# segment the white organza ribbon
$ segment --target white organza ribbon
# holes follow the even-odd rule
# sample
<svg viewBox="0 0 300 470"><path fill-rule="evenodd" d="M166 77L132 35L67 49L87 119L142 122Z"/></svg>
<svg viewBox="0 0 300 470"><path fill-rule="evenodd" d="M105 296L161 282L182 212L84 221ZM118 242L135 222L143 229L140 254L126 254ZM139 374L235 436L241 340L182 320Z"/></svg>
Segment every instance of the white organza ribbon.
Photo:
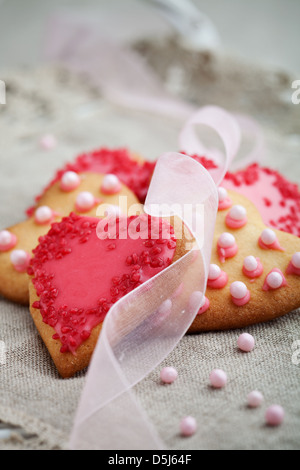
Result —
<svg viewBox="0 0 300 470"><path fill-rule="evenodd" d="M149 373L174 349L193 321L201 305L205 291L218 203L218 198L216 182L218 182L238 148L239 142L238 128L233 125L234 119L226 112L217 108L205 108L199 115L204 123L214 129L223 140L225 151L223 162L219 161L221 171L214 175L215 181L202 165L188 156L176 153L168 153L161 156L157 163L145 204L145 211L152 216L179 216L192 233L196 242L192 250L166 269L123 298L111 308L105 320L88 372L85 386L79 406L70 441L70 449L160 449L164 447L163 443L134 396L132 388ZM228 127L228 119L232 123Z"/></svg>

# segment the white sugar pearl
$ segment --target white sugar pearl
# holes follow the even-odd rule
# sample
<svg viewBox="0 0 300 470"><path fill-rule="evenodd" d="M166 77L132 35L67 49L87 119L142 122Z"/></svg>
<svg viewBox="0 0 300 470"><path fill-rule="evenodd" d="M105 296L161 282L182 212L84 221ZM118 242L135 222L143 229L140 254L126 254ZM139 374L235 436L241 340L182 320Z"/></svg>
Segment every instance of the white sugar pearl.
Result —
<svg viewBox="0 0 300 470"><path fill-rule="evenodd" d="M223 187L219 187L218 190L218 192L219 202L223 202L228 196L227 190Z"/></svg>
<svg viewBox="0 0 300 470"><path fill-rule="evenodd" d="M52 209L47 206L42 206L38 208L35 213L35 220L39 223L44 224L42 223L47 223L52 219L53 213Z"/></svg>
<svg viewBox="0 0 300 470"><path fill-rule="evenodd" d="M230 210L229 214L232 219L239 221L244 220L246 217L247 213L246 209L243 206L239 205L234 205Z"/></svg>
<svg viewBox="0 0 300 470"><path fill-rule="evenodd" d="M102 182L101 189L102 190L107 192L108 191L115 191L120 186L120 182L117 176L113 174L106 174Z"/></svg>
<svg viewBox="0 0 300 470"><path fill-rule="evenodd" d="M95 204L95 199L92 193L88 192L80 192L82 193L78 194L76 201L76 205L78 209L83 210L88 210L92 208Z"/></svg>
<svg viewBox="0 0 300 470"><path fill-rule="evenodd" d="M270 229L265 229L261 234L261 239L265 245L272 245L276 240L276 235L274 231Z"/></svg>
<svg viewBox="0 0 300 470"><path fill-rule="evenodd" d="M232 234L225 232L219 237L218 244L221 248L227 248L232 247L235 243L235 238Z"/></svg>
<svg viewBox="0 0 300 470"><path fill-rule="evenodd" d="M275 289L280 288L283 283L283 280L281 275L277 272L271 272L267 277L267 283L270 288Z"/></svg>
<svg viewBox="0 0 300 470"><path fill-rule="evenodd" d="M23 250L13 250L10 256L12 264L15 266L22 266L26 264L28 257L27 253Z"/></svg>
<svg viewBox="0 0 300 470"><path fill-rule="evenodd" d="M232 283L230 287L230 292L233 298L234 297L236 299L242 299L247 295L247 291L248 291L247 287L244 283L239 281L236 281Z"/></svg>
<svg viewBox="0 0 300 470"><path fill-rule="evenodd" d="M263 402L264 398L261 392L255 390L249 393L247 399L248 406L252 408L256 408L260 406Z"/></svg>
<svg viewBox="0 0 300 470"><path fill-rule="evenodd" d="M300 252L296 252L292 257L292 263L295 268L300 269Z"/></svg>
<svg viewBox="0 0 300 470"><path fill-rule="evenodd" d="M247 271L251 272L256 270L258 266L258 263L255 257L253 256L247 256L244 260L244 267Z"/></svg>
<svg viewBox="0 0 300 470"><path fill-rule="evenodd" d="M76 172L70 171L68 171L62 176L61 181L61 187L66 190L71 190L77 188L80 183L80 178Z"/></svg>
<svg viewBox="0 0 300 470"><path fill-rule="evenodd" d="M211 264L209 268L208 279L210 280L214 280L218 279L221 273L221 270L219 266L215 264Z"/></svg>
<svg viewBox="0 0 300 470"><path fill-rule="evenodd" d="M10 244L12 240L12 235L9 231L5 230L4 230L0 232L0 245L5 246Z"/></svg>

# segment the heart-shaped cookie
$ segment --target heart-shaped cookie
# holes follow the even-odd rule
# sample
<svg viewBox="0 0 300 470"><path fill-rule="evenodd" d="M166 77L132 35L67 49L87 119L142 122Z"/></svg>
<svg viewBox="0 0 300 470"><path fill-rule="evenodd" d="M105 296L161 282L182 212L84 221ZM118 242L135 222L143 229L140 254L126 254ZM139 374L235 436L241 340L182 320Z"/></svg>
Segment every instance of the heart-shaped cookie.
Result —
<svg viewBox="0 0 300 470"><path fill-rule="evenodd" d="M298 185L289 181L277 171L273 169L263 167L255 163L242 170L235 172L227 172L224 179L222 186L227 189L235 191L247 197L256 207L259 211L264 223L268 226L300 237L300 191ZM194 155L191 157L198 161L208 170L216 168L215 162L202 156Z"/></svg>
<svg viewBox="0 0 300 470"><path fill-rule="evenodd" d="M30 264L28 273L33 277L30 283L30 310L34 321L51 355L58 370L63 377L68 377L87 366L96 343L105 316L112 305L122 297L164 269L185 253L185 238L176 239L174 229L167 221L150 217L144 214L138 216L115 218L116 227L112 238L100 239L97 230L98 219L72 214L58 223L54 223L48 234L41 238Z"/></svg>
<svg viewBox="0 0 300 470"><path fill-rule="evenodd" d="M191 332L237 328L273 319L300 307L300 239L296 236L266 227L256 206L242 195L229 190L226 198L222 187L219 191L224 196L219 204L220 209L217 216L210 269L206 294L207 301L201 309L190 329Z"/></svg>
<svg viewBox="0 0 300 470"><path fill-rule="evenodd" d="M140 202L144 202L155 166L155 162L144 161L139 155L130 152L126 149L109 149L104 147L93 151L81 154L76 158L74 162L67 163L63 168L57 171L55 176L44 190L42 194L36 197L36 202L39 202L44 193L54 184L62 179L65 172L86 173L115 174L123 184L129 188L136 196ZM27 209L27 215L31 216L36 206Z"/></svg>
<svg viewBox="0 0 300 470"><path fill-rule="evenodd" d="M52 184L40 199L38 204L30 218L14 226L0 232L0 294L11 300L28 305L29 297L28 288L27 269L32 253L38 242L38 238L48 232L52 222L60 220L63 216L67 216L73 211L83 215L92 216L96 215L97 209L102 204L107 204L115 211L121 210L126 214L127 208L140 203L135 195L114 175L103 175L96 173L76 173L71 170L62 174L59 180Z"/></svg>

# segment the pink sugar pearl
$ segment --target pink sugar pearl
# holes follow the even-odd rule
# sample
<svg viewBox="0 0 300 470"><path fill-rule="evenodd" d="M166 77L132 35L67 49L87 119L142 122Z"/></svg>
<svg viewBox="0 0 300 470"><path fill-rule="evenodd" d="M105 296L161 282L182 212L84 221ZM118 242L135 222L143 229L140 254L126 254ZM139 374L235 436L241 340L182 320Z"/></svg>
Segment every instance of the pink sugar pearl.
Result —
<svg viewBox="0 0 300 470"><path fill-rule="evenodd" d="M240 350L246 352L250 352L254 349L255 345L255 340L253 336L247 333L244 333L239 336L237 343Z"/></svg>
<svg viewBox="0 0 300 470"><path fill-rule="evenodd" d="M176 369L173 367L166 367L162 369L160 373L160 377L162 381L163 382L169 384L173 383L177 378L178 377L178 373Z"/></svg>
<svg viewBox="0 0 300 470"><path fill-rule="evenodd" d="M41 147L45 150L50 150L56 147L57 143L56 138L51 134L46 134L40 139L40 143Z"/></svg>
<svg viewBox="0 0 300 470"><path fill-rule="evenodd" d="M195 418L191 416L187 416L182 419L180 423L180 431L182 436L186 436L187 437L192 435L195 434L195 433L197 429L197 423Z"/></svg>
<svg viewBox="0 0 300 470"><path fill-rule="evenodd" d="M271 405L266 411L265 417L266 423L270 426L277 426L281 425L284 419L285 414L284 410L281 406L277 405Z"/></svg>
<svg viewBox="0 0 300 470"><path fill-rule="evenodd" d="M262 393L258 391L253 391L251 392L250 392L247 398L247 402L249 407L251 408L255 408L260 407L264 399Z"/></svg>
<svg viewBox="0 0 300 470"><path fill-rule="evenodd" d="M227 382L227 375L223 370L219 369L216 369L212 371L210 375L210 382L212 387L217 388L222 388L226 386Z"/></svg>

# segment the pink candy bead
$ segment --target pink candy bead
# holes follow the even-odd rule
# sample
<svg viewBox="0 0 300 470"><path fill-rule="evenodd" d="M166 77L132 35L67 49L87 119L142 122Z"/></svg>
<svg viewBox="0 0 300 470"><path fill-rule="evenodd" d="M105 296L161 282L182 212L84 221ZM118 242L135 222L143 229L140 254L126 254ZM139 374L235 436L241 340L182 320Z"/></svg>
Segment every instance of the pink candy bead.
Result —
<svg viewBox="0 0 300 470"><path fill-rule="evenodd" d="M283 422L285 414L284 410L281 406L277 405L271 405L266 411L265 417L266 423L270 426L279 426Z"/></svg>
<svg viewBox="0 0 300 470"><path fill-rule="evenodd" d="M210 264L208 276L208 280L216 280L220 276L222 271L221 270L219 266L215 264Z"/></svg>
<svg viewBox="0 0 300 470"><path fill-rule="evenodd" d="M271 245L275 242L277 238L275 233L273 230L269 229L264 229L262 233L261 234L261 238L262 242L266 245Z"/></svg>
<svg viewBox="0 0 300 470"><path fill-rule="evenodd" d="M92 209L96 204L96 200L92 193L88 192L85 191L78 194L76 201L76 210L80 212L86 212Z"/></svg>
<svg viewBox="0 0 300 470"><path fill-rule="evenodd" d="M295 268L300 269L300 252L296 252L292 257L292 264Z"/></svg>
<svg viewBox="0 0 300 470"><path fill-rule="evenodd" d="M237 342L239 349L245 352L250 352L254 349L255 345L255 340L253 336L247 333L244 333L240 335Z"/></svg>
<svg viewBox="0 0 300 470"><path fill-rule="evenodd" d="M235 238L231 233L225 232L224 233L223 232L219 238L218 243L218 245L222 248L229 248L234 246L235 244Z"/></svg>
<svg viewBox="0 0 300 470"><path fill-rule="evenodd" d="M217 388L222 388L226 386L227 382L227 375L223 370L219 369L216 369L212 371L210 375L210 382L212 387Z"/></svg>
<svg viewBox="0 0 300 470"><path fill-rule="evenodd" d="M26 251L22 250L13 250L11 253L10 257L12 264L17 271L22 273L26 271L29 265L30 260L31 256Z"/></svg>
<svg viewBox="0 0 300 470"><path fill-rule="evenodd" d="M56 139L52 134L48 134L46 135L45 135L41 138L40 143L41 147L46 150L50 150L56 147L57 143Z"/></svg>
<svg viewBox="0 0 300 470"><path fill-rule="evenodd" d="M186 416L188 417L183 418L180 423L180 431L182 436L186 436L187 437L192 435L195 434L195 433L197 429L197 423L195 418L191 416Z"/></svg>
<svg viewBox="0 0 300 470"><path fill-rule="evenodd" d="M272 273L268 274L266 281L268 285L271 289L277 289L282 286L283 283L283 279L279 272L270 272Z"/></svg>
<svg viewBox="0 0 300 470"><path fill-rule="evenodd" d="M247 215L247 211L246 210L243 206L239 205L235 205L230 209L229 214L232 219L239 221L241 221L245 219Z"/></svg>
<svg viewBox="0 0 300 470"><path fill-rule="evenodd" d="M219 202L223 202L228 196L227 190L223 187L219 187L218 190Z"/></svg>
<svg viewBox="0 0 300 470"><path fill-rule="evenodd" d="M163 383L170 384L172 383L177 379L178 375L178 374L177 370L173 367L166 367L162 369L160 373L160 377Z"/></svg>
<svg viewBox="0 0 300 470"><path fill-rule="evenodd" d="M107 174L103 179L101 187L101 191L105 194L115 194L121 191L121 184L117 176L113 174Z"/></svg>
<svg viewBox="0 0 300 470"><path fill-rule="evenodd" d="M14 248L17 243L17 237L12 233L6 230L2 230L4 231L0 231L0 252L5 252L10 250L13 248Z"/></svg>
<svg viewBox="0 0 300 470"><path fill-rule="evenodd" d="M63 191L68 192L73 190L77 188L80 184L81 180L79 175L75 172L71 171L66 171L68 172L64 173L61 179L60 186Z"/></svg>
<svg viewBox="0 0 300 470"><path fill-rule="evenodd" d="M46 206L41 206L36 210L35 215L35 222L40 225L42 225L47 224L51 222L53 218L53 211L50 207Z"/></svg>
<svg viewBox="0 0 300 470"><path fill-rule="evenodd" d="M253 391L251 392L250 392L247 398L247 402L249 407L254 408L260 407L264 399L262 394L258 391Z"/></svg>

